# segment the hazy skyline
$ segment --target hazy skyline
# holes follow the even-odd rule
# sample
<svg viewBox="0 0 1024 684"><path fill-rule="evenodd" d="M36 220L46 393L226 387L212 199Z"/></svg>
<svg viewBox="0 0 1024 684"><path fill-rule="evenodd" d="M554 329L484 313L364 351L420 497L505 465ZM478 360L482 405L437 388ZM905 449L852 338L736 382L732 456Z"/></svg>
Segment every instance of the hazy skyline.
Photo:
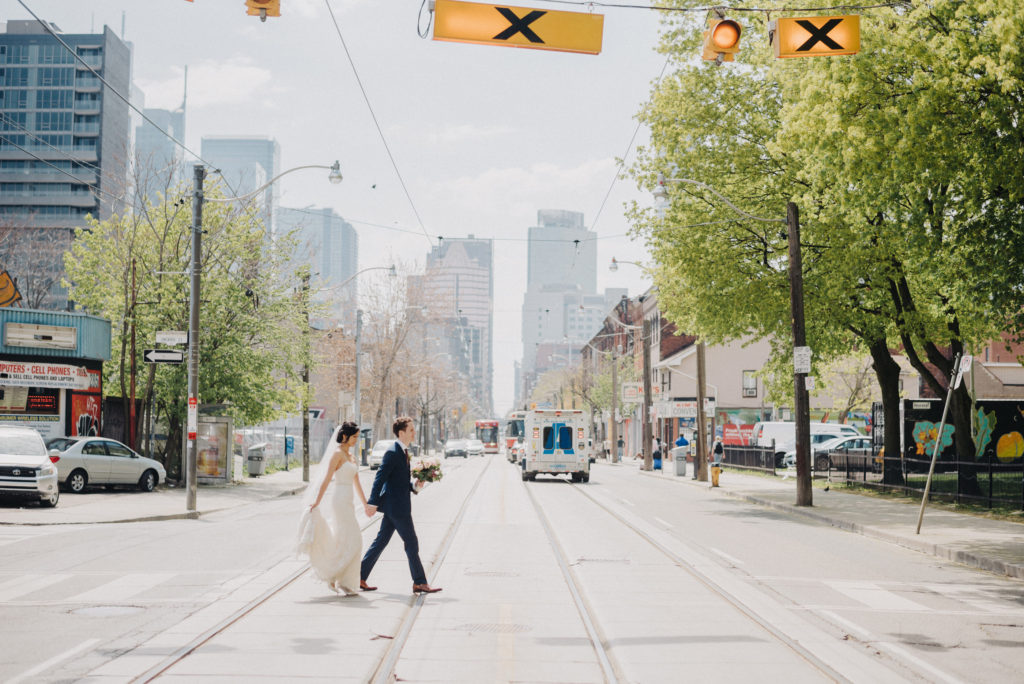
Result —
<svg viewBox="0 0 1024 684"><path fill-rule="evenodd" d="M627 286L634 295L647 286L636 267L608 273L610 258L644 261L646 249L629 241L622 203L635 199L647 205L652 200L627 181L617 181L595 226L594 220L636 126L635 116L665 61L655 50L659 17L654 11L605 8L604 52L596 56L447 43L420 38L415 28L421 1L334 0L330 2L374 112L428 234L455 237L472 235L495 238L494 398L499 414L509 410L513 397L513 363L521 355L521 305L526 282L526 236L540 209L565 209L584 212L584 225L598 234L598 289ZM412 261L422 268L429 245L389 160L323 0L282 0L282 16L262 22L246 15L243 0L163 0L159 2L25 0L35 13L69 33L95 33L106 24L133 44L133 78L149 107L174 108L181 103L184 67L189 65L185 145L198 154L202 136L235 135L272 136L281 145L281 168L340 161L345 181L336 187L317 171L300 171L280 180L280 207L329 206L355 225L360 237L360 268ZM5 0L3 19L30 19L30 15L14 0ZM553 10L577 9L536 0L527 5Z"/></svg>

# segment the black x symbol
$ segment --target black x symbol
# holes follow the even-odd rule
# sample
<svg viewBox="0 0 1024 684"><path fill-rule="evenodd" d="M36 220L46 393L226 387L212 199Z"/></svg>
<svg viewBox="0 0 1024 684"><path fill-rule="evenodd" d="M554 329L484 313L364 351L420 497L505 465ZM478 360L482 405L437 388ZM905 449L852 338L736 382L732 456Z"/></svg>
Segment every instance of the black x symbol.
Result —
<svg viewBox="0 0 1024 684"><path fill-rule="evenodd" d="M797 20L797 23L811 33L811 37L795 50L799 51L808 51L816 44L820 42L829 48L840 50L844 48L828 36L829 32L841 23L842 19L834 18L829 20L820 28L816 27L810 20Z"/></svg>
<svg viewBox="0 0 1024 684"><path fill-rule="evenodd" d="M499 7L494 8L505 17L509 22L510 26L500 33L493 37L494 40L506 40L512 37L517 33L522 33L522 35L532 43L544 43L544 41L532 30L527 26L548 12L535 10L520 18L509 8Z"/></svg>

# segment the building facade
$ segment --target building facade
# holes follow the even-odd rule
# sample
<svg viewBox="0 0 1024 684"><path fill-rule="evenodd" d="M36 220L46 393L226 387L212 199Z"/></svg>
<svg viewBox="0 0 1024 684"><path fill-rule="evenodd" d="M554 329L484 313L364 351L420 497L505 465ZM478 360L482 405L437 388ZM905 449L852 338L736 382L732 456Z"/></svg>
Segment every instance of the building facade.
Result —
<svg viewBox="0 0 1024 684"><path fill-rule="evenodd" d="M63 255L69 247L75 229L86 226L86 215L102 220L122 210L127 187L132 130L129 106L110 90L127 97L131 94L131 48L107 27L99 34L63 34L55 25L50 27L68 47L63 45L35 20L10 20L0 37L0 271L6 271L17 285L24 306L53 310L68 308L67 293L60 283L63 276ZM106 86L89 68L106 80Z"/></svg>
<svg viewBox="0 0 1024 684"><path fill-rule="evenodd" d="M201 146L201 156L218 169L225 185L223 190L227 195L240 196L254 191L280 174L280 147L277 141L271 137L237 136L203 136ZM262 192L261 211L267 235L272 236L275 231L276 210L280 191L275 183Z"/></svg>
<svg viewBox="0 0 1024 684"><path fill-rule="evenodd" d="M306 265L311 269L312 301L322 303L325 309L324 320L313 322L316 328L331 328L341 325L347 327L354 327L358 296L358 280L354 277L358 269L359 237L354 227L330 208L312 208L304 209L280 208L277 213L277 236L295 241L290 271L292 275L299 266Z"/></svg>

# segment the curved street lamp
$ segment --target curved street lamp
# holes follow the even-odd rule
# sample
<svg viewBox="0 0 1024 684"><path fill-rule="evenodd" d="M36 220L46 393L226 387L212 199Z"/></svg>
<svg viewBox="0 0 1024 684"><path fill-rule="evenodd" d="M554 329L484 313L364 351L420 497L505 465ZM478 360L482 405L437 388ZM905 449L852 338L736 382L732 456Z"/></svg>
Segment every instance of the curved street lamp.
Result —
<svg viewBox="0 0 1024 684"><path fill-rule="evenodd" d="M198 380L199 358L199 330L201 262L202 208L205 201L221 203L242 201L266 189L284 175L301 169L316 168L330 169L329 180L333 185L341 182L340 162L335 161L331 166L308 165L292 168L276 176L259 188L241 197L206 199L204 194L205 166L201 164L194 164L193 218L192 226L189 312L189 345L187 395L186 448L186 507L188 512L194 512L196 508L197 482ZM304 465L308 458L308 442L304 446ZM304 466L304 474L308 466Z"/></svg>

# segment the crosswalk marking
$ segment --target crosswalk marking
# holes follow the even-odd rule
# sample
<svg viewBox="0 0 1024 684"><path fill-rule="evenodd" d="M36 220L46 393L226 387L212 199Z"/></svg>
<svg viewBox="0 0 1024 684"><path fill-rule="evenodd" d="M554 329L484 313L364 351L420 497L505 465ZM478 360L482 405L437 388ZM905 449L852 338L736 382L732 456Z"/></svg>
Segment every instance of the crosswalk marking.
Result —
<svg viewBox="0 0 1024 684"><path fill-rule="evenodd" d="M940 595L945 596L990 613L1016 613L1020 611L1020 606L997 600L987 595L982 587L966 585L938 584L928 584L926 588Z"/></svg>
<svg viewBox="0 0 1024 684"><path fill-rule="evenodd" d="M51 575L31 575L15 578L0 585L0 602L6 602L18 597L24 596L62 582L72 576L68 574L53 574Z"/></svg>
<svg viewBox="0 0 1024 684"><path fill-rule="evenodd" d="M174 575L166 573L148 573L146 574L129 574L113 578L109 581L92 589L70 597L64 600L71 602L113 602L126 600L171 579Z"/></svg>
<svg viewBox="0 0 1024 684"><path fill-rule="evenodd" d="M883 609L893 611L925 611L930 610L925 606L905 598L893 592L883 589L876 584L868 582L846 581L825 581L826 585L856 601L873 608Z"/></svg>

